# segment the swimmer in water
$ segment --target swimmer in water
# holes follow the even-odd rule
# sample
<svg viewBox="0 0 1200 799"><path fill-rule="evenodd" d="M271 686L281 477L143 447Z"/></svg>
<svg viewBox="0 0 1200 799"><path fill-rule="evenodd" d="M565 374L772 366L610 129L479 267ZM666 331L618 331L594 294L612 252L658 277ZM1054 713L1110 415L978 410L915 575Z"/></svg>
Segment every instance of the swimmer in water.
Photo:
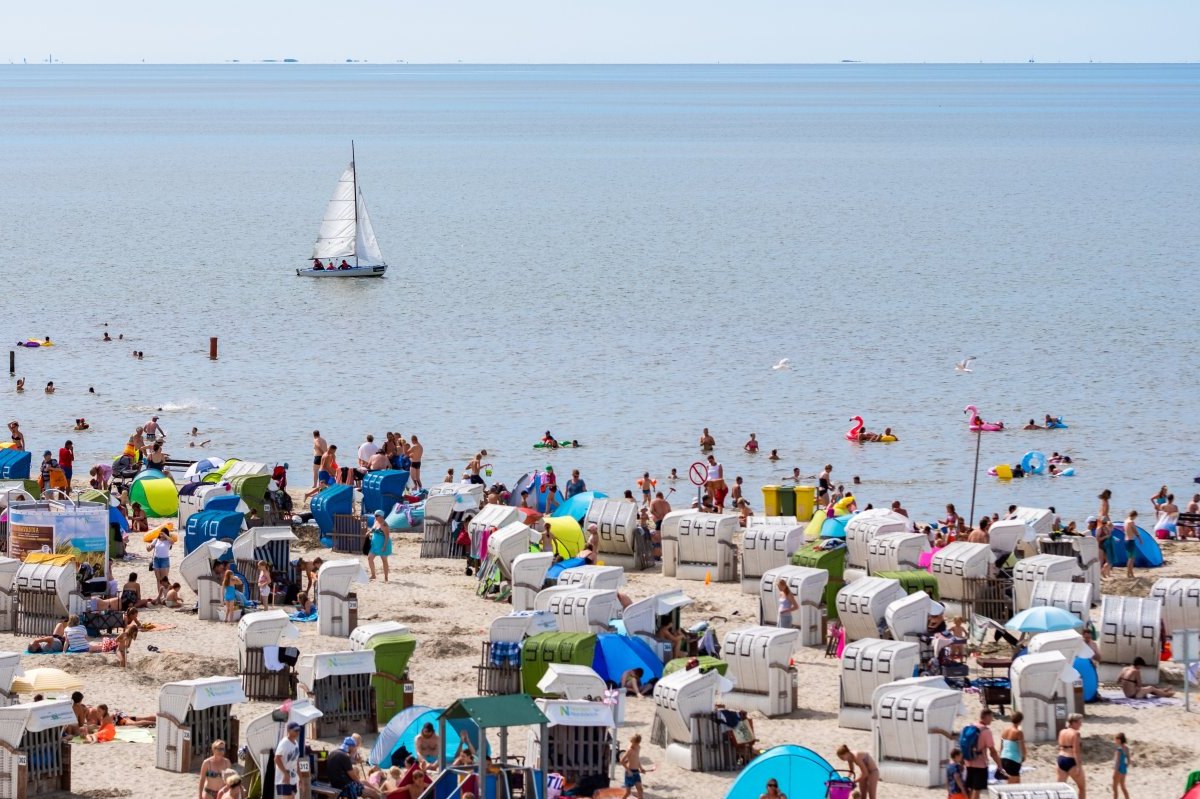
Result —
<svg viewBox="0 0 1200 799"><path fill-rule="evenodd" d="M198 445L194 442L189 442L189 447L194 448L198 446L200 447L204 447L211 443L211 439L207 439L199 443Z"/></svg>
<svg viewBox="0 0 1200 799"><path fill-rule="evenodd" d="M672 468L669 475L667 479L672 482L676 482L679 478L676 468Z"/></svg>
<svg viewBox="0 0 1200 799"><path fill-rule="evenodd" d="M106 342L111 342L112 338L111 337L107 331L105 331L103 335L103 341Z"/></svg>
<svg viewBox="0 0 1200 799"><path fill-rule="evenodd" d="M1023 430L1039 430L1044 428L1036 423L1034 419L1030 419L1028 424L1024 426Z"/></svg>
<svg viewBox="0 0 1200 799"><path fill-rule="evenodd" d="M772 449L769 456L768 460L772 461L776 461L780 460L777 449Z"/></svg>
<svg viewBox="0 0 1200 799"><path fill-rule="evenodd" d="M579 440L572 440L571 445L572 448L578 448L582 445L577 441Z"/></svg>
<svg viewBox="0 0 1200 799"><path fill-rule="evenodd" d="M86 421L84 418L77 418L75 422L74 430L78 431L85 430L89 429L90 425Z"/></svg>
<svg viewBox="0 0 1200 799"><path fill-rule="evenodd" d="M189 434L189 435L193 437L197 437L199 435L198 428L194 426L191 430Z"/></svg>
<svg viewBox="0 0 1200 799"><path fill-rule="evenodd" d="M15 389L17 393L23 393L25 385L25 379L26 378L22 377L17 380Z"/></svg>
<svg viewBox="0 0 1200 799"><path fill-rule="evenodd" d="M88 393L94 395L98 394L97 393L94 388L95 387L89 387Z"/></svg>
<svg viewBox="0 0 1200 799"><path fill-rule="evenodd" d="M49 381L45 388L45 394L53 394L55 391L55 387L53 381Z"/></svg>
<svg viewBox="0 0 1200 799"><path fill-rule="evenodd" d="M559 445L556 439L552 436L551 431L547 430L542 438L541 443L549 448L556 449Z"/></svg>

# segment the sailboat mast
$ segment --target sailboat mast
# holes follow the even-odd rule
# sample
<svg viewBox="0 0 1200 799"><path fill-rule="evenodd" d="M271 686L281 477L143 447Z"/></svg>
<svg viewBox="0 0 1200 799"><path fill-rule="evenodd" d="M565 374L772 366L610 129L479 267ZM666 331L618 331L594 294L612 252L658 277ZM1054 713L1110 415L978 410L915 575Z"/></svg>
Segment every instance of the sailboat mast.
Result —
<svg viewBox="0 0 1200 799"><path fill-rule="evenodd" d="M352 139L352 170L353 198L355 218L355 266L357 267L359 263L358 240L359 213L356 174L356 164L354 144Z"/></svg>

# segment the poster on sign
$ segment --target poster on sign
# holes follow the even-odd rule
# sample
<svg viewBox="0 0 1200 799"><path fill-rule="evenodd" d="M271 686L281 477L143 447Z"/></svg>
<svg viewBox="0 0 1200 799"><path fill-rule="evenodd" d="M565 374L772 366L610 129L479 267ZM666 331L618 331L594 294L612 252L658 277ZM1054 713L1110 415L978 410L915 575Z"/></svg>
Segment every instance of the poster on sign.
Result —
<svg viewBox="0 0 1200 799"><path fill-rule="evenodd" d="M9 552L11 556L23 560L32 552L68 555L78 563L88 563L101 574L106 574L109 539L109 509L103 503L51 501L43 502L12 503L9 509Z"/></svg>

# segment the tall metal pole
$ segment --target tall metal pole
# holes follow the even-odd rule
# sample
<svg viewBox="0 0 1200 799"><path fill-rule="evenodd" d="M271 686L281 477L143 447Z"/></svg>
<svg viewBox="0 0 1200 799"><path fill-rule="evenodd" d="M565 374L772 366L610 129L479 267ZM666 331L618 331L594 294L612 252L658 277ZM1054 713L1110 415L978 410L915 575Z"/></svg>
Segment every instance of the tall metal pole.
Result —
<svg viewBox="0 0 1200 799"><path fill-rule="evenodd" d="M355 244L354 248L355 258L355 266L357 267L359 263L359 254L357 245L358 241L358 225L359 225L357 200L358 200L356 172L355 150L353 139L352 142L352 160L351 164L352 168L353 200L354 205L355 223Z"/></svg>
<svg viewBox="0 0 1200 799"><path fill-rule="evenodd" d="M977 443L973 474L973 482L969 524L973 529L974 525L974 517L978 479L979 464L981 440L982 428L977 431Z"/></svg>

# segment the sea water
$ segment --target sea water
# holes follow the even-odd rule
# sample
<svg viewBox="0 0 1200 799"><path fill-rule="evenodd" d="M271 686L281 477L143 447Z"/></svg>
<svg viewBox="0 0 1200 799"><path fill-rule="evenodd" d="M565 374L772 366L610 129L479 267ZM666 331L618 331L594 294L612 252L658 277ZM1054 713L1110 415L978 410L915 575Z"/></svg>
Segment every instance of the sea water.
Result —
<svg viewBox="0 0 1200 799"><path fill-rule="evenodd" d="M920 519L970 505L976 444L962 411L969 402L1014 430L981 435L978 515L1014 504L1053 505L1068 518L1090 513L1101 488L1114 489L1114 513L1139 506L1164 482L1184 505L1199 467L1195 319L1200 198L1200 66L1094 65L850 66L412 66L408 65L0 66L0 341L52 336L56 348L16 351L25 395L2 383L0 414L20 421L35 452L75 440L78 472L117 454L133 427L159 408L173 457L209 455L290 462L294 485L310 482L310 432L318 427L349 462L366 432L420 434L428 484L484 447L501 482L552 463L561 475L578 466L590 488L621 494L642 472L687 474L702 426L712 429L727 476L743 475L759 511L758 486L832 463L838 481L860 476L862 504L900 498ZM348 281L297 278L354 139L360 180L389 269L384 280ZM1001 483L981 472L1032 450L1070 453L1077 476ZM842 437L859 413L874 431L891 425L901 442L855 446ZM587 446L548 454L530 448L547 429ZM1062 414L1069 430L1021 432L1024 422ZM753 457L740 449L751 431L765 449ZM974 373L956 374L954 362L975 354ZM188 449L192 425L210 445ZM206 358L210 336L219 337L219 360ZM691 500L685 477L671 501ZM70 430L81 415L92 429Z"/></svg>

